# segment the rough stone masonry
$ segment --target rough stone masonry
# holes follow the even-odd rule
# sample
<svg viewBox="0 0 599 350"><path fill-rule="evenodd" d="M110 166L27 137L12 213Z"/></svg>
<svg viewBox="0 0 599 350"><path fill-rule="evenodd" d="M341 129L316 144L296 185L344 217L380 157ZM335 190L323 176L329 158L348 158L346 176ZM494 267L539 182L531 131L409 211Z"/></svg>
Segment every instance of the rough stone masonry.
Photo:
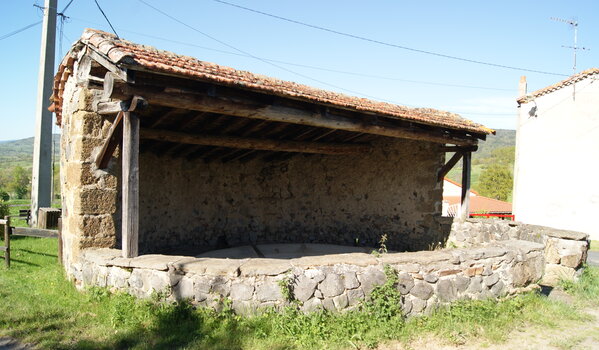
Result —
<svg viewBox="0 0 599 350"><path fill-rule="evenodd" d="M585 233L558 229L535 225L530 225L511 221L483 219L469 219L453 222L448 242L457 246L466 248L488 243L515 239L541 243L544 247L544 257L545 263L542 285L557 286L560 280L574 280L579 276L586 261L589 247L589 236Z"/></svg>
<svg viewBox="0 0 599 350"><path fill-rule="evenodd" d="M78 286L101 286L130 293L139 297L148 297L154 292L164 292L172 300L188 299L196 304L217 309L222 307L225 299L231 300L234 310L242 315L270 307L277 308L289 304L281 288L289 287L303 311L308 312L323 309L334 311L354 308L369 295L375 286L386 282L385 265L391 266L398 274L399 282L396 288L402 293L402 307L405 315L416 315L430 312L439 306L460 299L482 299L493 298L526 290L542 277L544 263L543 244L521 240L507 240L476 248L406 253L390 253L379 256L362 253L355 253L315 256L292 259L223 259L160 255L147 255L134 258L122 258L119 249L87 249L83 254L81 261L70 266L69 274Z"/></svg>

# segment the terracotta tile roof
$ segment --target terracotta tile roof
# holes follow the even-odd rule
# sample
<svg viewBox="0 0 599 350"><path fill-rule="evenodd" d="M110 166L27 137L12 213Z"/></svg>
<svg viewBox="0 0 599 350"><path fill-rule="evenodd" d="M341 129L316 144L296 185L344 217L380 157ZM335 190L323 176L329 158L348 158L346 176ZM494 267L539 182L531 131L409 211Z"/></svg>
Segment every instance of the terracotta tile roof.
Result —
<svg viewBox="0 0 599 350"><path fill-rule="evenodd" d="M470 196L470 213L512 213L512 204L507 202L502 201L478 195L476 196ZM459 196L444 196L443 200L448 202L451 205L455 204L459 204L461 200Z"/></svg>
<svg viewBox="0 0 599 350"><path fill-rule="evenodd" d="M81 44L89 46L105 55L109 60L118 65L126 66L132 69L139 68L152 71L177 75L229 86L330 106L344 108L361 112L368 112L410 121L446 128L484 134L493 134L494 130L468 120L453 113L426 108L412 108L355 97L319 89L292 82L280 80L199 60L192 57L179 55L117 38L112 34L92 29L86 29L79 41L74 47ZM72 62L63 61L55 78L55 102L53 110L57 113L57 120L61 111L61 81L72 69Z"/></svg>
<svg viewBox="0 0 599 350"><path fill-rule="evenodd" d="M564 80L552 85L538 90L530 94L525 95L518 98L517 101L519 103L524 103L529 102L532 98L539 97L552 92L568 86L583 80L591 76L599 74L599 68L592 68L574 75Z"/></svg>

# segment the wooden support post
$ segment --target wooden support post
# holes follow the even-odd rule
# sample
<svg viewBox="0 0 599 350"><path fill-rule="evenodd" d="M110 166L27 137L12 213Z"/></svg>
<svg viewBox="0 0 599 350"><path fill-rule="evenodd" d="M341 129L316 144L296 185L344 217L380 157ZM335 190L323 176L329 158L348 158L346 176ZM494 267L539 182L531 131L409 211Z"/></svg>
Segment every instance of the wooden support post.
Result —
<svg viewBox="0 0 599 350"><path fill-rule="evenodd" d="M469 216L469 210L471 178L471 152L464 152L462 157L463 161L462 174L462 191L461 195L460 218L462 220L466 220Z"/></svg>
<svg viewBox="0 0 599 350"><path fill-rule="evenodd" d="M7 268L10 268L10 229L11 231L10 223L10 219L9 215L4 217L5 222L4 229L4 255L5 263Z"/></svg>
<svg viewBox="0 0 599 350"><path fill-rule="evenodd" d="M129 112L124 112L123 125L122 192L122 243L123 257L129 258L138 256L139 207L139 137L140 125L139 118L135 113Z"/></svg>

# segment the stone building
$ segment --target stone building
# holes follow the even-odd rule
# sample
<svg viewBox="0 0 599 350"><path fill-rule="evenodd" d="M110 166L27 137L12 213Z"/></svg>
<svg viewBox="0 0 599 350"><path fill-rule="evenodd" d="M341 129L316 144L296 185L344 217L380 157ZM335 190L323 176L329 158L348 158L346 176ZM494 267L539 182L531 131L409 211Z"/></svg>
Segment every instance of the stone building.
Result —
<svg viewBox="0 0 599 350"><path fill-rule="evenodd" d="M597 98L599 94L599 68L593 68L580 73L546 88L527 94L525 78L521 83L521 97L517 100L519 107L513 199L514 213L518 219L527 223L583 232L587 233L595 240L599 239L599 227L595 218L599 210L599 183L596 178L599 171L599 135L599 102Z"/></svg>
<svg viewBox="0 0 599 350"><path fill-rule="evenodd" d="M175 300L189 299L201 305L218 308L226 297L238 313L265 307L288 305L292 297L303 310L339 310L354 307L387 278L385 273L387 265L397 272L404 314L428 312L438 305L465 298L483 299L520 291L541 278L545 264L543 239L531 229L507 226L495 236L495 223L463 222L450 237L451 225L441 220L443 176L463 158L462 216L468 214L470 155L492 130L450 113L429 109L416 109L351 97L224 67L125 41L100 31L86 30L62 61L55 82L52 108L62 129L61 156L63 261L68 276L79 286L105 286L143 297L162 290ZM573 275L585 256L586 236L559 233L551 263ZM386 249L398 251L430 250L449 237L461 249L386 254L378 241L387 236ZM564 251L558 243L566 237L571 241ZM369 253L379 247L381 255ZM446 163L446 152L454 153ZM473 242L488 245L472 247Z"/></svg>
<svg viewBox="0 0 599 350"><path fill-rule="evenodd" d="M441 213L442 182L439 178L447 151L471 151L491 130L450 113L429 109L414 109L347 96L228 68L121 40L103 32L88 29L63 60L56 77L53 109L62 128L62 151L65 260L75 259L79 250L89 247L122 247L130 257L142 253L200 253L207 250L256 243L332 243L346 245L375 246L383 234L387 234L389 247L398 250L419 250L443 239L436 219Z"/></svg>

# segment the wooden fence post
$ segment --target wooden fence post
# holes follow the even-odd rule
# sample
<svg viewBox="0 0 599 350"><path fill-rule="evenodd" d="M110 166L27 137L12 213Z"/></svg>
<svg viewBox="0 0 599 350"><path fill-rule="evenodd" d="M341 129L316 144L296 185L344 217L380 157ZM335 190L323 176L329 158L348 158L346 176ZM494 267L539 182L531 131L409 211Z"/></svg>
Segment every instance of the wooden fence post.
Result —
<svg viewBox="0 0 599 350"><path fill-rule="evenodd" d="M11 231L10 223L10 219L9 215L4 217L5 222L4 229L4 240L5 245L4 250L5 250L4 254L5 262L7 268L10 268L10 229Z"/></svg>

